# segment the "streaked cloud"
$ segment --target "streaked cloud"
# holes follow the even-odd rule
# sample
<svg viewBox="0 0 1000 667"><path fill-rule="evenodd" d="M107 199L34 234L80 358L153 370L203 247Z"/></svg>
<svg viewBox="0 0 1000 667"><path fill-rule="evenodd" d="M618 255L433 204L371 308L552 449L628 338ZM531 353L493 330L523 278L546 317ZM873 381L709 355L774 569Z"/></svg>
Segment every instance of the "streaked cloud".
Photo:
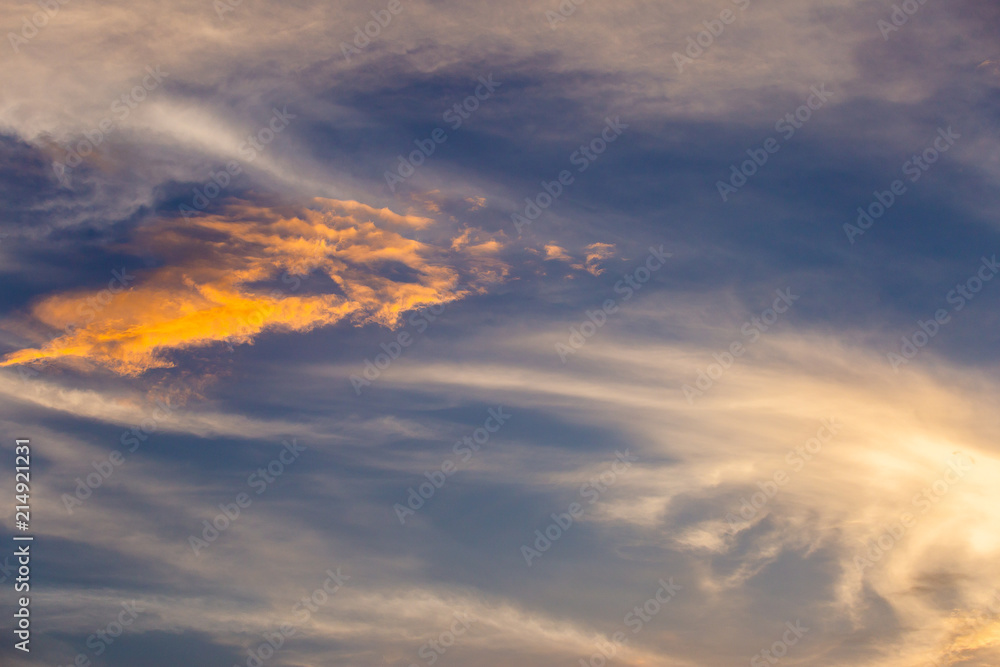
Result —
<svg viewBox="0 0 1000 667"><path fill-rule="evenodd" d="M271 659L267 667L428 665L426 649L463 613L480 619L435 664L541 667L564 664L689 667L746 665L798 618L811 629L778 666L997 665L1000 450L995 445L1000 290L994 280L953 311L946 295L1000 249L1000 128L997 117L1000 8L994 0L928 1L885 39L877 22L911 0L588 2L550 0L402 2L386 23L387 0L284 3L188 0L166 3L68 0L28 42L7 49L0 77L0 313L0 421L5 432L33 438L32 504L38 515L39 570L51 575L33 596L33 661L65 665L129 598L149 607L106 653L108 667L239 665L336 566L351 577ZM949 125L962 137L853 247L841 231L938 132ZM198 556L188 543L274 459L286 438L305 445L304 453ZM518 550L601 478L620 449L636 458L529 569ZM830 103L764 158L759 149L817 85L831 91ZM503 85L432 149L427 139L483 77ZM684 589L636 634L623 622L669 576ZM456 449L500 406L513 417L466 461ZM732 201L720 202L715 184L748 159L755 175ZM923 324L928 344L896 373L885 358ZM5 36L42 10L35 1L11 0L0 20ZM614 147L580 163L609 117L624 128ZM428 484L433 496L402 526L392 508ZM408 156L421 168L390 189L384 176ZM795 305L772 322L775 289L795 292ZM630 640L611 660L598 656L618 629ZM534 197L538 217L519 231L511 221ZM672 258L655 272L637 268L658 247ZM347 58L341 48L372 24L369 43ZM275 137L261 151L244 146L266 128ZM3 644L0 663L29 667L12 648ZM939 307L954 316L946 327L927 324ZM213 180L221 194L191 210ZM70 151L87 154L61 179ZM357 394L350 376L378 377ZM6 535L14 529L10 505L0 511ZM65 499L93 491L71 514ZM679 70L676 55L702 50ZM700 383L696 401L682 389Z"/></svg>

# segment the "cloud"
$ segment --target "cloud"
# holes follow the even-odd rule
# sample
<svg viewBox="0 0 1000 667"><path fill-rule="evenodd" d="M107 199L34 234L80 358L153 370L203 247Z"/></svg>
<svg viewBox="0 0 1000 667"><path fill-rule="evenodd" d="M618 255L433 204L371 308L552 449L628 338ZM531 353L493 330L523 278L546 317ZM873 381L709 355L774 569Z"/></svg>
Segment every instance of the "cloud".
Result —
<svg viewBox="0 0 1000 667"><path fill-rule="evenodd" d="M155 368L172 367L169 352L202 347L218 342L250 343L264 331L302 332L348 320L355 324L377 323L392 329L406 311L459 299L503 275L503 265L498 260L476 261L474 255L500 247L495 239L479 245L440 248L409 238L402 233L427 227L434 221L419 216L404 216L351 201L316 199L314 208L290 207L268 208L246 203L231 204L221 213L188 220L165 220L141 232L133 245L154 248L167 260L163 267L140 273L128 290L116 285L118 293L83 291L48 296L31 308L32 317L44 326L67 331L42 346L25 348L9 354L0 365L24 364L45 359L83 360L129 376ZM334 281L337 293L306 294L298 291L304 278L316 270ZM280 287L265 288L259 285L280 280Z"/></svg>
<svg viewBox="0 0 1000 667"><path fill-rule="evenodd" d="M424 209L432 213L441 213L440 203L434 199L440 196L440 190L433 190L426 193L415 193L411 195L411 199L423 206Z"/></svg>
<svg viewBox="0 0 1000 667"><path fill-rule="evenodd" d="M544 246L546 260L555 260L570 261L571 257L565 249L555 244L549 244Z"/></svg>
<svg viewBox="0 0 1000 667"><path fill-rule="evenodd" d="M571 265L571 268L581 271L585 271L595 276L601 275L604 271L599 264L604 260L614 255L616 248L615 244L597 242L587 245L584 249L584 260ZM545 260L556 260L566 262L573 262L574 258L570 254L568 250L553 242L543 246L545 253Z"/></svg>
<svg viewBox="0 0 1000 667"><path fill-rule="evenodd" d="M271 665L409 664L460 608L486 619L445 661L485 665L578 663L663 576L677 575L687 591L615 661L624 665L743 665L789 617L817 623L787 664L913 666L936 655L942 664L997 664L997 620L977 618L998 575L995 318L988 291L897 376L882 357L998 240L979 231L996 220L995 182L1000 174L992 100L998 79L996 2L928 3L886 41L876 25L892 3L773 0L584 3L553 28L560 1L409 3L359 55L340 52L379 7L358 0L297 4L243 3L221 18L210 2L171 3L66 3L0 74L0 144L5 272L10 284L3 365L58 359L50 375L19 384L16 369L0 370L6 431L31 434L43 464L36 501L59 557L43 563L63 578L39 602L39 625L75 635L74 652L125 596L159 598L107 659L127 662L172 640L179 649L234 648L241 657L339 562L355 579ZM963 142L855 250L847 248L840 226L942 123L955 123ZM286 434L309 444L310 459L258 502L200 559L192 554L186 538L240 490ZM786 283L803 286L803 301L691 406L680 391L738 336L737 324L760 310L729 310ZM641 458L539 564L527 571L516 548L622 447ZM522 249L512 248L509 214L566 166L571 153L618 113L631 129L535 223ZM150 419L160 379L204 379L125 465L70 517L59 498L96 471L124 430ZM835 93L831 103L724 208L712 184L821 83ZM405 527L391 512L481 419L482 406L502 403L517 416ZM612 291L618 272L668 238L679 259L620 307L564 366L553 351ZM403 192L389 194L382 175L491 70L504 88L437 148ZM407 309L456 301L360 401L347 379L398 334L387 332ZM854 563L940 475L956 450L974 457L977 465L876 563L858 574ZM845 428L753 518L735 528L726 519L833 415ZM169 75L72 170L70 187L57 184L53 170L157 64ZM244 164L225 196L247 199L186 221L170 214L231 159ZM297 120L251 164L241 156L240 143L285 104ZM83 287L136 254L154 259L116 294ZM680 72L675 57L727 7L738 17ZM233 354L234 378L205 376L195 358L256 340L253 354ZM16 33L39 6L19 0L0 24ZM285 203L330 196L304 206L265 205L253 192L277 193ZM66 366L142 377L77 376Z"/></svg>
<svg viewBox="0 0 1000 667"><path fill-rule="evenodd" d="M500 402L517 414L542 410L587 428L618 427L615 446L631 446L640 461L581 522L626 553L683 553L697 572L697 586L712 614L746 614L743 604L768 606L767 615L793 610L826 627L825 648L840 656L849 649L837 640L863 628L881 638L865 649L882 654L887 642L910 662L954 632L937 597L952 598L970 608L988 582L1000 544L995 537L997 491L988 483L1000 464L991 438L993 382L986 374L926 358L924 366L896 376L879 352L804 330L771 334L736 362L693 407L680 390L721 347L706 327L700 340L670 343L606 331L580 351L571 368L551 363L551 343L565 335L559 329L546 336L492 340L493 357L480 363L436 361L400 369L386 381L406 388ZM564 469L555 473L537 448L525 448L517 472L509 472L526 490L555 485L570 489L596 474L594 454L583 447L560 454ZM736 530L725 520L780 470L791 478L766 505ZM830 416L844 424L833 440L807 462L795 454ZM994 625L982 625L952 640L980 651L992 650ZM717 651L696 641L687 655L702 664L719 664ZM752 627L742 617L732 645L754 641ZM884 537L890 529L897 535L902 513L911 512L915 522L898 537ZM889 650L872 664L899 666L911 664L888 657ZM817 570L801 583L792 575L799 567ZM957 481L951 472L957 454L966 462ZM916 585L928 579L942 579L925 591ZM929 488L934 502L913 500ZM859 573L857 556L873 558ZM905 629L918 627L929 644ZM895 640L892 618L904 626ZM692 325L698 316L694 311L685 316Z"/></svg>
<svg viewBox="0 0 1000 667"><path fill-rule="evenodd" d="M995 612L984 618L984 612L975 613L959 612L951 620L951 635L948 639L946 647L940 650L937 662L947 666L969 664L996 664L996 660L1000 655L1000 625ZM996 602L992 602L991 609L996 609Z"/></svg>
<svg viewBox="0 0 1000 667"><path fill-rule="evenodd" d="M615 250L615 244L596 242L589 245L585 248L586 252L584 262L578 264L572 265L572 268L579 270L584 270L595 276L599 275L604 272L599 263L613 255Z"/></svg>

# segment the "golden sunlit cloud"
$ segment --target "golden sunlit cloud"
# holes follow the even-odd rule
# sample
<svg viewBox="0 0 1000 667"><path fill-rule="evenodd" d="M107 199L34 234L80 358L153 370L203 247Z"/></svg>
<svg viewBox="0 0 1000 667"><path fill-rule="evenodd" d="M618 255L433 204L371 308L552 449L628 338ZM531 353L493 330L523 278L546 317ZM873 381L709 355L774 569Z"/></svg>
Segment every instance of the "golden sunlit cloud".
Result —
<svg viewBox="0 0 1000 667"><path fill-rule="evenodd" d="M572 265L572 268L579 270L584 270L593 275L597 276L603 273L604 269L600 267L600 263L605 259L612 256L615 250L615 244L596 242L585 247L586 252L584 263Z"/></svg>
<svg viewBox="0 0 1000 667"><path fill-rule="evenodd" d="M987 664L991 655L994 659L991 664L995 664L996 652L1000 645L1000 621L997 617L997 611L1000 607L1000 595L995 595L987 607L979 611L956 614L951 620L947 647L940 651L940 655L936 660L938 664L947 666L965 664L970 664L970 660L982 660L983 664Z"/></svg>
<svg viewBox="0 0 1000 667"><path fill-rule="evenodd" d="M440 190L435 189L425 193L415 193L411 195L411 199L421 205L427 211L434 213L441 213L440 199L442 199Z"/></svg>
<svg viewBox="0 0 1000 667"><path fill-rule="evenodd" d="M477 246L460 243L443 249L405 237L401 232L428 227L434 220L370 207L358 202L316 199L316 208L289 207L269 208L243 203L232 205L221 214L164 223L142 232L136 244L155 248L167 265L139 275L134 285L97 306L92 291L52 295L34 306L32 316L44 325L66 332L38 348L26 348L7 355L0 365L23 364L45 359L71 358L105 366L120 374L135 375L150 369L173 366L167 352L204 346L216 342L249 343L263 331L303 332L348 319L355 324L377 323L392 328L405 311L459 299L506 275L506 266L483 249L497 250L500 244L491 238ZM335 282L338 293L303 294L306 277L317 270ZM281 288L256 286L280 280Z"/></svg>
<svg viewBox="0 0 1000 667"><path fill-rule="evenodd" d="M565 249L555 244L549 244L544 246L546 260L555 260L570 261L571 257Z"/></svg>

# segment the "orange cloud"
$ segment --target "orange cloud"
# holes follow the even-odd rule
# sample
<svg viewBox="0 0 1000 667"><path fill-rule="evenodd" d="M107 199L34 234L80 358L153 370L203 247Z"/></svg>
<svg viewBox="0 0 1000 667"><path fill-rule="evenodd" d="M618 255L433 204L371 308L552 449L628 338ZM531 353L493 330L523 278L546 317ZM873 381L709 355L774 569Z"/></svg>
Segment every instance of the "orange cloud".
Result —
<svg viewBox="0 0 1000 667"><path fill-rule="evenodd" d="M572 265L572 268L579 270L585 270L595 276L600 275L605 270L599 266L602 261L613 255L615 248L615 244L596 242L585 247L586 253L584 263Z"/></svg>
<svg viewBox="0 0 1000 667"><path fill-rule="evenodd" d="M950 619L949 628L950 640L947 647L939 653L938 663L944 665L973 664L969 662L980 658L983 664L991 662L987 659L992 656L995 665L996 652L1000 644L1000 621L996 616L997 606L995 600L990 606L991 613L984 612L959 614Z"/></svg>
<svg viewBox="0 0 1000 667"><path fill-rule="evenodd" d="M70 330L38 348L26 348L6 356L0 366L71 357L102 365L124 375L136 375L152 368L173 366L167 353L222 342L249 343L263 331L302 332L348 319L356 324L377 323L393 328L405 311L459 299L506 274L506 266L497 260L457 253L462 247L440 248L416 241L388 228L419 229L432 224L434 220L375 209L357 202L316 199L316 208L289 207L267 208L244 203L229 206L222 214L162 224L141 234L136 245L157 248L168 264L139 277L137 285L117 295L96 312L85 308L94 291L54 295L41 301L31 311L35 319L51 328ZM321 270L337 284L339 294L296 294L300 277ZM281 277L282 289L255 286ZM89 322L71 329L81 313L89 313Z"/></svg>
<svg viewBox="0 0 1000 667"><path fill-rule="evenodd" d="M412 200L422 205L425 210L434 213L440 213L441 210L439 200L442 199L440 191L436 189L425 193L416 193L411 195Z"/></svg>
<svg viewBox="0 0 1000 667"><path fill-rule="evenodd" d="M548 260L554 260L571 261L571 257L565 249L555 244L550 244L543 246L546 254L545 259Z"/></svg>

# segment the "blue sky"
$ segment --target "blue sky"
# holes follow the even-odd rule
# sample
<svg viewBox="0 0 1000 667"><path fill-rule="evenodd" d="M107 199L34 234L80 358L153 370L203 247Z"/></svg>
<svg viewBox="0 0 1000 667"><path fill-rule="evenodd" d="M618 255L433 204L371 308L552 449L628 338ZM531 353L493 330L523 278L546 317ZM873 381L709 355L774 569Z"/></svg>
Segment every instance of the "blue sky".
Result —
<svg viewBox="0 0 1000 667"><path fill-rule="evenodd" d="M259 2L6 3L0 94L1 416L11 466L15 437L32 439L34 543L31 655L0 645L4 665L173 665L207 666L624 665L990 665L998 662L997 315L1000 56L1000 8L986 1L676 2ZM14 532L13 505L1 509L5 542Z"/></svg>

